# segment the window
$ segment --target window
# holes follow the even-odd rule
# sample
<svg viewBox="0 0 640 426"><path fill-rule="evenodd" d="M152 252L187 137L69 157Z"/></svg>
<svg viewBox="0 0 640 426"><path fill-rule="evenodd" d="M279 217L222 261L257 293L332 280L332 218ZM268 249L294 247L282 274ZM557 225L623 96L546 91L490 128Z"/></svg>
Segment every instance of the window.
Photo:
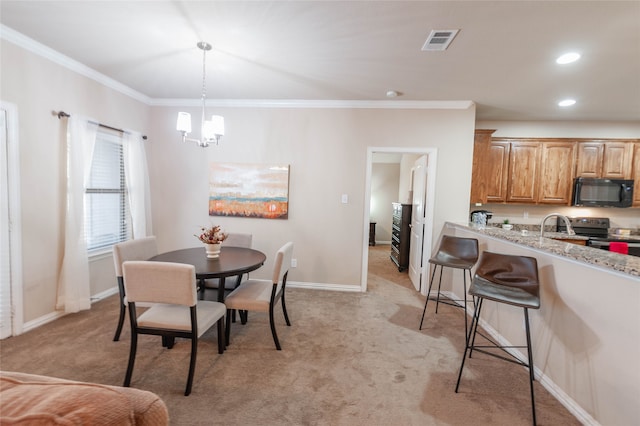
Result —
<svg viewBox="0 0 640 426"><path fill-rule="evenodd" d="M111 248L112 245L128 240L131 235L131 227L123 155L122 134L99 126L97 132L89 179L85 193L85 216L84 220L87 249L90 253Z"/></svg>

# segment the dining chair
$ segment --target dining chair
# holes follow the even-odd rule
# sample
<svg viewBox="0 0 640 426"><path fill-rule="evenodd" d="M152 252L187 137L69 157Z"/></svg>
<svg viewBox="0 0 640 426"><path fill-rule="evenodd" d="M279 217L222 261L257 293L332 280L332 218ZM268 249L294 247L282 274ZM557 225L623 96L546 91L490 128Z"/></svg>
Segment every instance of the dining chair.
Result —
<svg viewBox="0 0 640 426"><path fill-rule="evenodd" d="M252 244L252 234L246 233L229 233L226 239L222 243L222 247L238 247L251 248ZM214 278L212 279L203 280L199 283L200 295L200 299L204 299L205 290L217 290L219 286L219 279ZM235 280L233 279L225 279L225 291L230 292L239 286L242 281L247 279L249 275L242 275Z"/></svg>
<svg viewBox="0 0 640 426"><path fill-rule="evenodd" d="M151 236L132 240L113 245L113 255L120 300L120 313L117 328L114 336L113 341L118 341L122 330L127 308L127 302L123 278L122 264L126 261L133 260L146 260L158 254L157 245L155 236Z"/></svg>
<svg viewBox="0 0 640 426"><path fill-rule="evenodd" d="M168 262L140 261L127 261L123 263L124 281L127 298L131 328L131 341L128 365L123 386L130 386L137 348L138 335L142 334L162 336L163 346L172 349L176 338L186 338L191 340L191 352L187 384L184 395L188 396L191 392L197 355L198 339L209 329L217 323L219 355L224 352L226 340L224 323L225 305L219 302L198 300L194 265ZM152 303L151 307L138 314L136 304L142 302Z"/></svg>
<svg viewBox="0 0 640 426"><path fill-rule="evenodd" d="M285 299L285 291L289 267L290 267L293 250L293 242L288 242L277 251L275 259L273 272L271 281L251 279L245 281L225 298L225 304L227 308L226 340L229 344L231 316L236 310L240 311L241 323L246 324L248 311L268 312L272 335L277 351L281 349L275 326L274 315L274 307L280 301L287 326L291 325L286 308Z"/></svg>

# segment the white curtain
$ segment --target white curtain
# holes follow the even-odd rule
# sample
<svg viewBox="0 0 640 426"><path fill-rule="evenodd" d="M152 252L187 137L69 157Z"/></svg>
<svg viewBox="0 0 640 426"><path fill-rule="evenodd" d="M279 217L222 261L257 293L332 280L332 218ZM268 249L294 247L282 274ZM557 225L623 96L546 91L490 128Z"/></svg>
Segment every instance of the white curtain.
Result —
<svg viewBox="0 0 640 426"><path fill-rule="evenodd" d="M151 231L150 199L149 192L149 183L145 149L143 140L140 133L128 130L124 133L123 140L124 149L123 152L127 190L129 198L129 206L132 219L132 224L133 238L142 238L148 236Z"/></svg>
<svg viewBox="0 0 640 426"><path fill-rule="evenodd" d="M67 192L64 237L64 254L62 266L58 280L56 309L69 313L90 309L90 290L88 258L84 232L84 199L85 189L91 169L91 161L95 144L98 125L86 118L74 114L68 119L67 132Z"/></svg>

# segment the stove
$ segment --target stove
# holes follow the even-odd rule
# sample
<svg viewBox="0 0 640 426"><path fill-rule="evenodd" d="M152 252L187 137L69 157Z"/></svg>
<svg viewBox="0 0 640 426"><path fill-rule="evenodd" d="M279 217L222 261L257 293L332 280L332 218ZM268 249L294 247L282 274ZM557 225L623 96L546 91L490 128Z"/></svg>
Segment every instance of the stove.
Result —
<svg viewBox="0 0 640 426"><path fill-rule="evenodd" d="M610 226L610 222L609 218L601 217L569 217L569 221L577 236L578 235L590 237L587 242L587 246L591 246L595 248L599 248L605 250L609 250L612 242L623 243L626 245L629 255L640 256L640 240L622 236L615 236L609 235L608 231ZM562 219L557 218L556 232L566 232L566 225Z"/></svg>
<svg viewBox="0 0 640 426"><path fill-rule="evenodd" d="M609 218L599 217L569 217L569 221L577 236L578 235L592 237L599 237L606 238L608 235L608 230L610 226L610 222ZM566 224L559 216L557 219L557 232L566 232Z"/></svg>

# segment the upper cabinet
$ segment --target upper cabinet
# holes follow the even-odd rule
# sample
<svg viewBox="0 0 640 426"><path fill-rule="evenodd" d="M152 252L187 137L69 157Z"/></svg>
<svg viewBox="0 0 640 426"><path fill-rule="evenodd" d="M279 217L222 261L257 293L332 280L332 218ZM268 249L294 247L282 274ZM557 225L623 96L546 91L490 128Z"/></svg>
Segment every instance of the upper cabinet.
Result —
<svg viewBox="0 0 640 426"><path fill-rule="evenodd" d="M538 142L520 141L511 141L510 145L509 166L507 180L507 202L530 203L535 203L537 199L538 188L537 181L538 171L540 166L541 150L541 146Z"/></svg>
<svg viewBox="0 0 640 426"><path fill-rule="evenodd" d="M471 203L505 203L570 205L574 177L598 177L634 179L640 188L640 140L597 140L554 138L492 138L493 130L477 130L475 137L472 178ZM636 189L634 197L634 206L640 207L640 189Z"/></svg>
<svg viewBox="0 0 640 426"><path fill-rule="evenodd" d="M567 142L547 141L541 143L541 164L537 178L538 192L537 202L547 204L562 204L566 205L570 203L572 194L573 173L576 154L576 143L571 141Z"/></svg>
<svg viewBox="0 0 640 426"><path fill-rule="evenodd" d="M633 156L633 141L590 141L579 143L576 167L576 177L610 178L623 179L631 179L631 164Z"/></svg>

